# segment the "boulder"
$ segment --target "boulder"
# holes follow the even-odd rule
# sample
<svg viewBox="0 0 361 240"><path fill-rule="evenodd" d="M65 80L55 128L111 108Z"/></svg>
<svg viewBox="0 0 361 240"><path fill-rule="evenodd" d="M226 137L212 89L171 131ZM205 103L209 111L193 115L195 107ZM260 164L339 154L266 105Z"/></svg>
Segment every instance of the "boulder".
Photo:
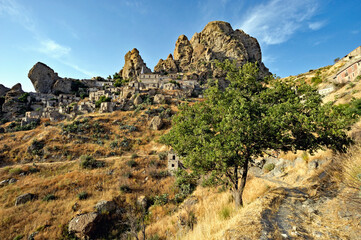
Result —
<svg viewBox="0 0 361 240"><path fill-rule="evenodd" d="M108 201L102 200L97 203L94 208L98 213L105 214L110 213L116 210L116 206L114 202L112 201Z"/></svg>
<svg viewBox="0 0 361 240"><path fill-rule="evenodd" d="M163 125L163 121L162 120L159 116L156 116L151 120L150 125L150 129L155 130L159 130L161 129Z"/></svg>
<svg viewBox="0 0 361 240"><path fill-rule="evenodd" d="M144 208L146 208L148 202L146 196L142 195L143 196L139 196L137 199L137 204L138 204Z"/></svg>
<svg viewBox="0 0 361 240"><path fill-rule="evenodd" d="M96 212L90 212L92 213L87 213L79 215L75 217L69 222L68 229L69 233L74 233L80 238L94 239L93 238L96 233L98 227L99 228L98 224L101 220L101 214L100 214Z"/></svg>
<svg viewBox="0 0 361 240"><path fill-rule="evenodd" d="M153 103L156 104L163 104L167 101L166 100L165 96L161 94L158 94L154 96Z"/></svg>
<svg viewBox="0 0 361 240"><path fill-rule="evenodd" d="M68 94L72 92L72 90L73 80L69 79L63 79L61 78L56 81L52 87L51 93L63 93Z"/></svg>
<svg viewBox="0 0 361 240"><path fill-rule="evenodd" d="M123 68L119 73L119 75L121 75L123 79L131 79L135 80L143 70L143 73L151 73L151 70L147 67L139 53L139 52L135 47L133 50L128 52L124 57L125 61Z"/></svg>
<svg viewBox="0 0 361 240"><path fill-rule="evenodd" d="M43 63L39 62L38 62L31 68L28 74L28 76L32 83L36 91L40 93L51 93L54 83L60 78L57 73L53 72L55 71Z"/></svg>
<svg viewBox="0 0 361 240"><path fill-rule="evenodd" d="M15 206L17 206L21 204L23 204L32 200L36 198L36 195L31 193L28 193L21 195L17 197L15 202Z"/></svg>
<svg viewBox="0 0 361 240"><path fill-rule="evenodd" d="M142 102L142 99L140 95L137 95L133 101L134 103L134 105L138 105L142 104L143 100Z"/></svg>
<svg viewBox="0 0 361 240"><path fill-rule="evenodd" d="M187 37L184 35L182 35L178 37L178 38L175 45L174 55L174 59L177 61L179 66L178 66L180 71L184 71L188 70L189 66L189 65L191 62L193 52L193 48Z"/></svg>

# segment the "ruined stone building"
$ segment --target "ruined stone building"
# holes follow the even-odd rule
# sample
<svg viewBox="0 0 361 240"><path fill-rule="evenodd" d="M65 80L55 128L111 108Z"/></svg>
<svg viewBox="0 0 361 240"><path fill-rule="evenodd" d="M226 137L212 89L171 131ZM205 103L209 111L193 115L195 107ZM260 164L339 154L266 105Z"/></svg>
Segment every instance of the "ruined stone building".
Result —
<svg viewBox="0 0 361 240"><path fill-rule="evenodd" d="M181 168L183 168L183 166L178 155L172 150L168 152L167 161L168 159L168 171L172 174L174 174L174 172Z"/></svg>

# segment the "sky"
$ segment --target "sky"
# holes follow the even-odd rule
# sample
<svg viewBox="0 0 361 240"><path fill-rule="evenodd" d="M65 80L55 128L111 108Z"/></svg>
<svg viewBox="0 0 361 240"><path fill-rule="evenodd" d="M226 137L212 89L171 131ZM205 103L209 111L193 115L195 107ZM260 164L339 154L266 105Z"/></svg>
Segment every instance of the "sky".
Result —
<svg viewBox="0 0 361 240"><path fill-rule="evenodd" d="M184 34L190 39L196 32L200 32L208 22L218 20L229 22L234 29L241 29L257 39L260 43L264 62L271 72L281 77L298 74L321 67L332 64L335 58L344 56L361 44L361 0L185 0L181 1L164 0L5 0L0 0L0 83L8 87L21 83L25 91L35 91L27 76L30 69L36 62L43 62L53 69L62 77L66 77L83 79L98 76L106 77L119 71L124 66L124 54L136 47L149 68L153 69L160 58L165 59L169 53L173 53L177 37Z"/></svg>

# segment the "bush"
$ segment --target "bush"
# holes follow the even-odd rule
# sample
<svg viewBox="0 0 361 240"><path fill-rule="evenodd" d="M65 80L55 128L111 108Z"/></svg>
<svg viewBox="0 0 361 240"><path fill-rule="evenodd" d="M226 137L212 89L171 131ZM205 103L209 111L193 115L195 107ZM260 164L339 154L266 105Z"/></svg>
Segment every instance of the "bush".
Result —
<svg viewBox="0 0 361 240"><path fill-rule="evenodd" d="M28 95L29 97L29 93L24 93L17 99L21 102L26 103L27 101Z"/></svg>
<svg viewBox="0 0 361 240"><path fill-rule="evenodd" d="M220 212L220 214L219 212L221 218L224 219L224 220L229 218L231 214L231 210L230 208L226 206L227 207L223 207Z"/></svg>
<svg viewBox="0 0 361 240"><path fill-rule="evenodd" d="M95 103L96 108L99 108L101 104L101 103L106 102L110 102L111 100L111 98L105 96L101 96L100 95L99 100L98 99Z"/></svg>
<svg viewBox="0 0 361 240"><path fill-rule="evenodd" d="M187 173L185 170L181 169L179 169L179 170L175 172L176 179L175 184L176 188L180 191L178 192L184 196L184 198L191 194L195 189L197 185L197 183L198 177L194 175L196 174L191 173Z"/></svg>
<svg viewBox="0 0 361 240"><path fill-rule="evenodd" d="M137 153L133 153L131 156L131 159L134 159L138 157Z"/></svg>
<svg viewBox="0 0 361 240"><path fill-rule="evenodd" d="M169 175L168 171L159 171L156 170L152 171L149 173L151 177L155 179L159 179L167 177Z"/></svg>
<svg viewBox="0 0 361 240"><path fill-rule="evenodd" d="M97 168L104 167L104 162L95 160L92 156L86 155L82 155L80 158L80 166L84 169L93 169Z"/></svg>
<svg viewBox="0 0 361 240"><path fill-rule="evenodd" d="M131 189L128 185L124 184L120 186L120 191L124 193L130 193L131 191Z"/></svg>
<svg viewBox="0 0 361 240"><path fill-rule="evenodd" d="M20 168L12 168L14 169L9 169L9 174L14 175L20 175L18 174L25 172Z"/></svg>
<svg viewBox="0 0 361 240"><path fill-rule="evenodd" d="M168 156L167 152L161 152L157 154L159 155L158 156L160 160L166 160L167 158L167 154Z"/></svg>
<svg viewBox="0 0 361 240"><path fill-rule="evenodd" d="M126 161L128 162L126 163L129 167L133 167L137 166L137 163L133 160L128 160L130 161Z"/></svg>
<svg viewBox="0 0 361 240"><path fill-rule="evenodd" d="M83 191L84 192L80 192L77 196L79 200L84 200L88 198L89 196L89 194L87 192Z"/></svg>
<svg viewBox="0 0 361 240"><path fill-rule="evenodd" d="M168 203L169 199L168 198L168 194L163 194L161 195L156 195L154 198L154 205L162 206Z"/></svg>
<svg viewBox="0 0 361 240"><path fill-rule="evenodd" d="M275 164L273 163L269 163L264 165L264 169L268 172L272 171L275 167Z"/></svg>
<svg viewBox="0 0 361 240"><path fill-rule="evenodd" d="M46 195L43 199L43 201L49 201L57 199L55 198L57 197L53 194L50 194Z"/></svg>

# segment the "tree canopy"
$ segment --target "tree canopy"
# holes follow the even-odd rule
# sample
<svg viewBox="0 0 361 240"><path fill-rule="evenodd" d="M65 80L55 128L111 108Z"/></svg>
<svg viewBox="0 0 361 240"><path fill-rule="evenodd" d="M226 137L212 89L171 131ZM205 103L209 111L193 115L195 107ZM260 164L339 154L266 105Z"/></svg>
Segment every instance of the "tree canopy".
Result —
<svg viewBox="0 0 361 240"><path fill-rule="evenodd" d="M254 159L263 156L271 151L290 151L305 150L311 153L326 147L338 151L345 151L351 140L346 136L346 131L355 119L341 107L329 104L322 104L322 100L316 89L305 83L286 82L270 77L261 78L256 64L248 63L240 67L229 61L217 64L227 73L228 87L221 91L217 84L206 90L204 101L198 103L181 105L179 113L173 118L172 130L162 137L162 141L171 146L184 161L184 165L199 174L205 175L210 174L221 182L231 186L236 205L243 205L242 194L246 181L249 163Z"/></svg>

